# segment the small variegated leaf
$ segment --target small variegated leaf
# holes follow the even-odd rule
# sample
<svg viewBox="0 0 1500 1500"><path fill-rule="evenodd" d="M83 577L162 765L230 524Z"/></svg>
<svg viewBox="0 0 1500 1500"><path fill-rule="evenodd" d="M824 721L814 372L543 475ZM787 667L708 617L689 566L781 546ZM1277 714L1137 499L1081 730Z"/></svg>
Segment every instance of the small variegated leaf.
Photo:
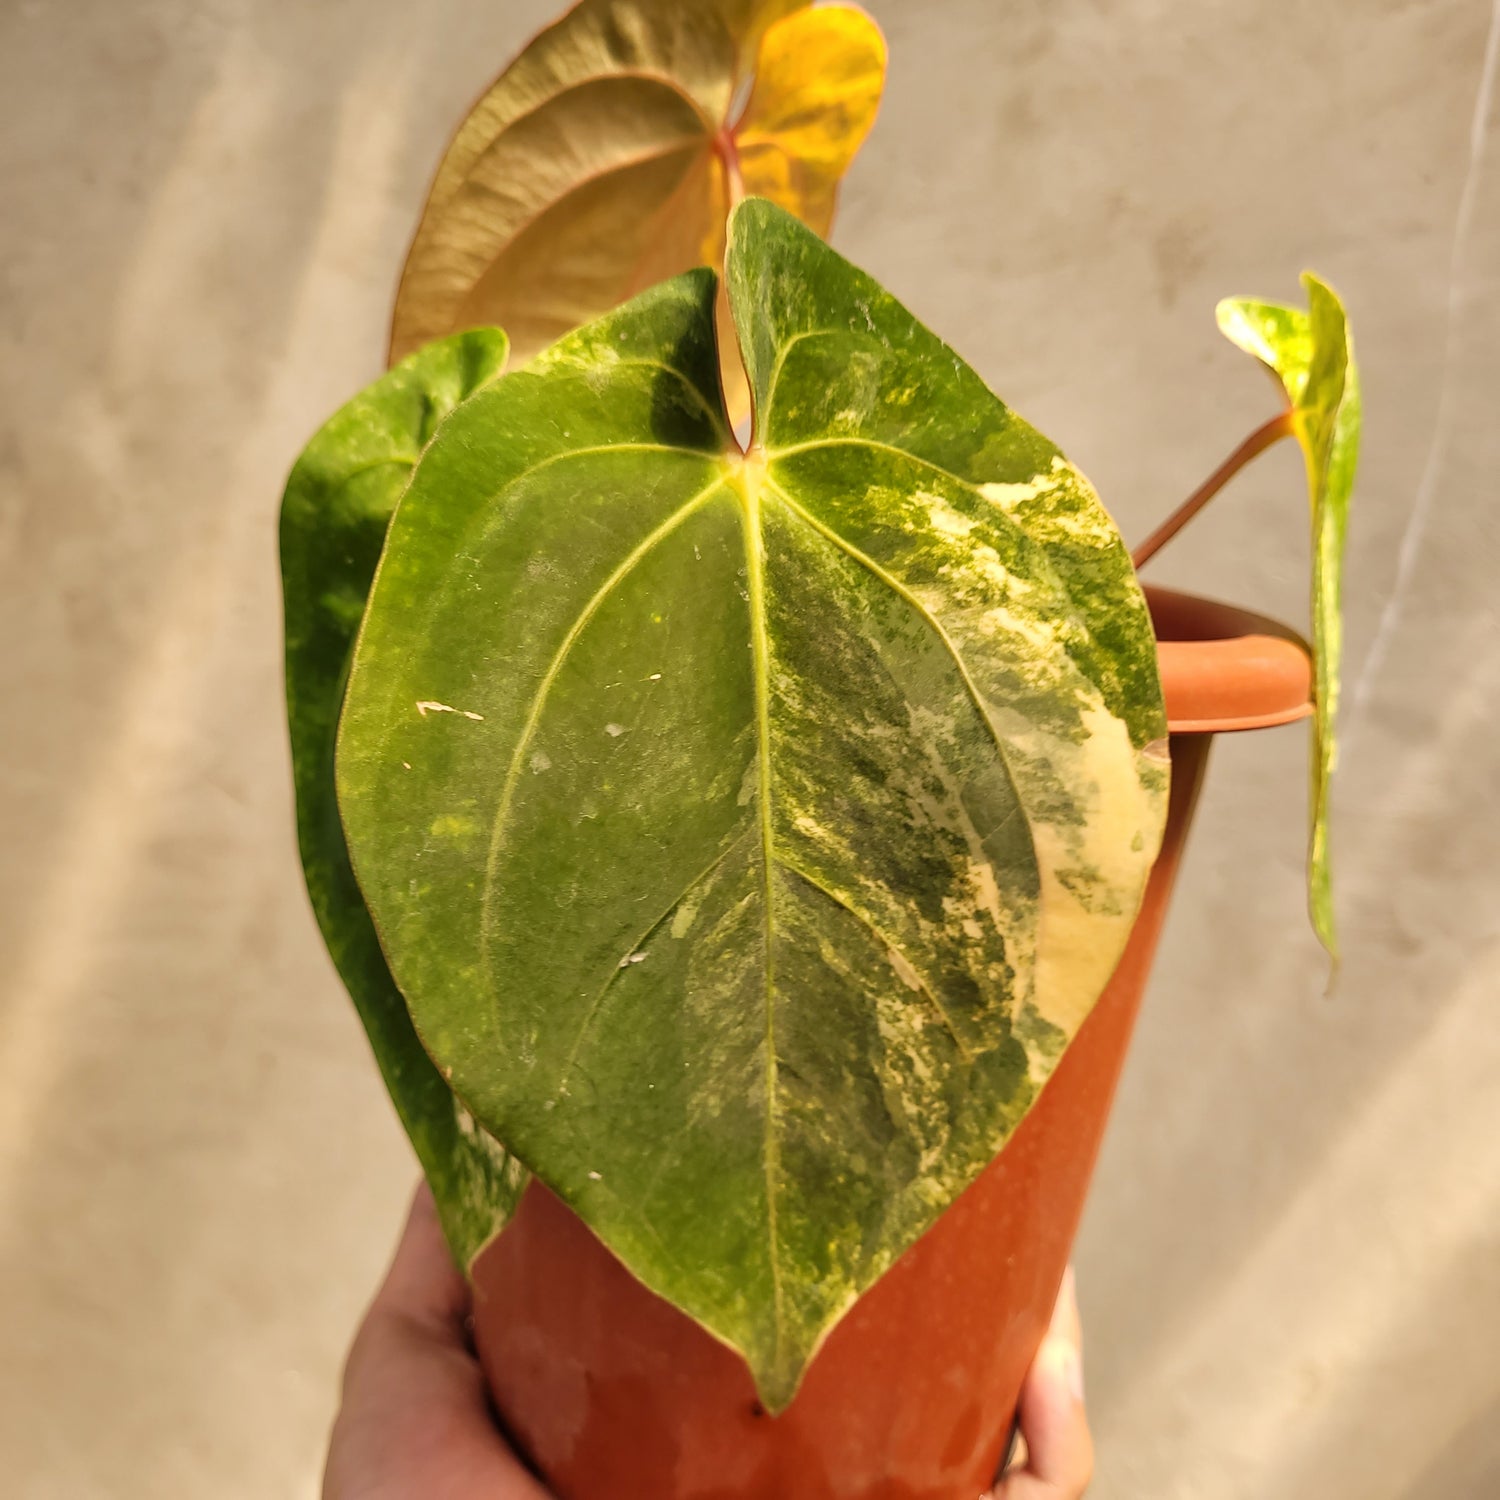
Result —
<svg viewBox="0 0 1500 1500"><path fill-rule="evenodd" d="M768 1407L784 1407L826 1332L1008 1140L1101 991L1123 947L1159 844L1166 804L1165 724L1150 621L1122 542L1085 479L905 309L782 210L753 198L731 220L728 295L756 400L755 445L742 455L719 409L712 272L687 272L570 336L457 411L427 451L393 524L350 680L339 745L338 790L356 871L420 1033L480 1120L583 1217L637 1276L745 1355Z"/></svg>
<svg viewBox="0 0 1500 1500"><path fill-rule="evenodd" d="M1344 309L1334 290L1309 271L1302 278L1310 300L1308 310L1246 298L1226 299L1218 305L1218 324L1229 340L1264 363L1281 382L1292 405L1295 431L1304 456L1310 494L1312 537L1312 628L1315 663L1315 709L1311 769L1309 855L1309 911L1317 935L1335 961L1338 955L1328 847L1329 791L1337 754L1336 727L1342 648L1342 572L1348 513L1357 465L1361 423L1361 406L1357 367Z"/></svg>
<svg viewBox="0 0 1500 1500"><path fill-rule="evenodd" d="M431 345L380 378L332 417L306 447L289 477L282 505L280 539L285 614L286 684L300 850L313 910L335 965L357 1007L387 1086L433 1190L446 1235L460 1263L467 1264L508 1219L525 1173L457 1102L421 1046L383 956L350 866L333 787L335 735L350 657L391 515L424 448L449 413L502 372L508 344L500 331L481 329Z"/></svg>

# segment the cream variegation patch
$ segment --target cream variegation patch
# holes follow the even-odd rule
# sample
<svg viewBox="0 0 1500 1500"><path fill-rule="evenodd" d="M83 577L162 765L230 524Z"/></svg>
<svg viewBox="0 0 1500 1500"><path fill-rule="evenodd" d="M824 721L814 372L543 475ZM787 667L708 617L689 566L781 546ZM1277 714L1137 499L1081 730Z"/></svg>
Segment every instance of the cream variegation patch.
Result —
<svg viewBox="0 0 1500 1500"><path fill-rule="evenodd" d="M1071 1037L1111 976L1128 937L1156 854L1166 791L1161 774L1150 775L1131 745L1125 725L1100 705L1082 715L1087 737L1079 744L1060 742L1035 730L1015 732L1016 742L1028 755L1044 759L1068 788L1083 818L1081 823L1033 817L1032 832L1042 881L1033 998L1039 1016Z"/></svg>

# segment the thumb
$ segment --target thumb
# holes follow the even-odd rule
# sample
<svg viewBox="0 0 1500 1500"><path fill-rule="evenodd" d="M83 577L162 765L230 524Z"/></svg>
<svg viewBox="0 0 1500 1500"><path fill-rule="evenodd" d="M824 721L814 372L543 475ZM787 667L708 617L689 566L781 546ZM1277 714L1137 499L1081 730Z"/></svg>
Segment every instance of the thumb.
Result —
<svg viewBox="0 0 1500 1500"><path fill-rule="evenodd" d="M1023 1385L1018 1408L1019 1429L1026 1446L1025 1464L1004 1476L993 1490L994 1500L1080 1500L1093 1474L1093 1447L1085 1413L1082 1370L1081 1326L1077 1307L1074 1274L1071 1266L1065 1274L1050 1325Z"/></svg>
<svg viewBox="0 0 1500 1500"><path fill-rule="evenodd" d="M509 1449L491 1414L483 1373L465 1338L468 1286L446 1247L429 1192L420 1188L387 1278L372 1302L347 1360L341 1407L333 1428L325 1469L323 1500L547 1500L546 1493Z"/></svg>

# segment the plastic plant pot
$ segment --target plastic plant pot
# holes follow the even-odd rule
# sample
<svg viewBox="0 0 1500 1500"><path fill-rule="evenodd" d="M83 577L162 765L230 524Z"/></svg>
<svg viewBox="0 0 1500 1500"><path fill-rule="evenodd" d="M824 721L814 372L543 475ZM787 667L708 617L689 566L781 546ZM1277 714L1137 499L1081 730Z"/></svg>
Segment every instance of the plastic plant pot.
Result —
<svg viewBox="0 0 1500 1500"><path fill-rule="evenodd" d="M1203 779L1213 734L1286 724L1312 712L1309 649L1295 633L1261 616L1176 592L1148 588L1171 731L1172 790L1168 827L1129 945L1105 991L1022 1124L987 1168L832 1330L788 1408L773 1418L759 1406L748 1369L735 1353L635 1279L557 1198L533 1180L513 1220L475 1266L475 1337L497 1410L517 1446L561 1500L971 1500L992 1483L1008 1442L1019 1387L1041 1337L1065 1268Z"/></svg>

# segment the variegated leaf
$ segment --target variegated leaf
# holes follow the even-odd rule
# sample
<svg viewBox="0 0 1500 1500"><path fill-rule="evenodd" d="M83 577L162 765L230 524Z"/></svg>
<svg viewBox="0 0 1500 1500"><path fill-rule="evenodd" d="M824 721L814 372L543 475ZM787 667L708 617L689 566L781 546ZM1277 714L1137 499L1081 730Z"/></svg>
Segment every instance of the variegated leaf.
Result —
<svg viewBox="0 0 1500 1500"><path fill-rule="evenodd" d="M823 233L831 223L837 187L873 122L883 85L886 54L879 28L863 12L848 5L807 6L806 0L585 0L537 37L506 70L465 120L439 168L403 274L393 321L392 358L458 328L494 324L507 328L518 362L641 290L697 264L721 264L727 212L747 192L771 196ZM724 371L732 388L744 383L730 343ZM754 79L744 115L734 113L740 85Z"/></svg>
<svg viewBox="0 0 1500 1500"><path fill-rule="evenodd" d="M1338 958L1328 844L1329 790L1337 755L1336 726L1342 647L1342 571L1348 512L1357 465L1361 423L1361 405L1357 368L1344 310L1334 290L1309 271L1302 278L1310 299L1308 310L1246 298L1225 299L1218 307L1219 327L1231 341L1263 362L1282 383L1292 407L1309 483L1312 531L1312 619L1316 686L1311 775L1309 855L1309 907L1314 929L1332 957Z"/></svg>
<svg viewBox="0 0 1500 1500"><path fill-rule="evenodd" d="M389 1091L431 1184L445 1231L457 1258L465 1265L507 1220L525 1174L457 1103L421 1046L386 964L350 866L333 787L335 735L350 657L390 518L424 447L451 411L498 376L506 360L506 339L497 329L458 335L430 346L389 372L334 415L310 442L290 474L282 506L280 538L285 610L286 682L300 850L313 909L335 965L355 1002Z"/></svg>
<svg viewBox="0 0 1500 1500"><path fill-rule="evenodd" d="M585 328L462 406L427 451L392 527L351 678L339 749L339 798L359 878L422 1037L478 1118L585 1219L640 1278L745 1354L768 1407L783 1407L828 1328L985 1166L1015 1128L1103 987L1124 944L1158 846L1166 805L1165 727L1150 622L1123 544L1085 479L906 310L779 208L749 199L732 219L727 286L757 405L754 448L741 455L719 409L712 273L688 272Z"/></svg>

